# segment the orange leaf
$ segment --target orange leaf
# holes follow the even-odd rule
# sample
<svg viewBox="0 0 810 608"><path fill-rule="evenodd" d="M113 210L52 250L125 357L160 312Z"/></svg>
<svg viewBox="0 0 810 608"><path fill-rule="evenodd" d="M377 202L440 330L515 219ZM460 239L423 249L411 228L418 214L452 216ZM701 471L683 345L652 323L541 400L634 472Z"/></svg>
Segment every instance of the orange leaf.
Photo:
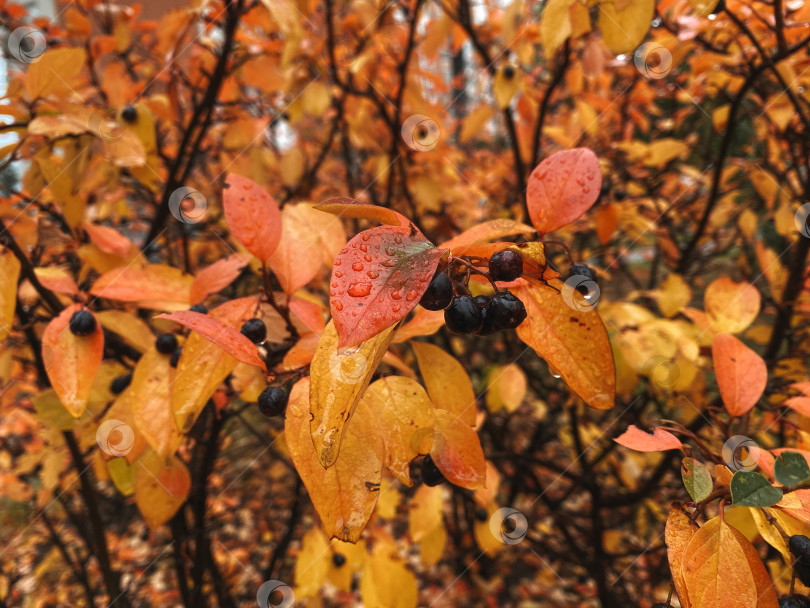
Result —
<svg viewBox="0 0 810 608"><path fill-rule="evenodd" d="M393 210L375 205L364 204L354 199L346 197L336 197L326 200L314 207L318 210L348 218L365 219L386 225L409 227L411 223L405 216Z"/></svg>
<svg viewBox="0 0 810 608"><path fill-rule="evenodd" d="M570 307L560 293L563 284L557 279L550 282L556 289L533 280L519 279L512 291L523 301L528 313L527 318L516 330L519 337L560 374L569 387L589 405L598 409L610 409L614 405L616 377L612 348L604 325L596 310L585 307L579 310Z"/></svg>
<svg viewBox="0 0 810 608"><path fill-rule="evenodd" d="M792 409L804 416L810 416L810 397L801 397L800 396L788 398L783 405Z"/></svg>
<svg viewBox="0 0 810 608"><path fill-rule="evenodd" d="M757 402L763 393L767 383L767 366L760 356L735 337L728 334L720 334L712 341L712 353L719 391L726 409L732 417L741 416L750 410Z"/></svg>
<svg viewBox="0 0 810 608"><path fill-rule="evenodd" d="M133 265L114 269L105 273L96 281L91 289L91 294L100 297L129 302L139 302L143 307L161 309L177 309L188 308L190 289L193 282L193 276L184 274L180 269L169 266L156 264L143 266Z"/></svg>
<svg viewBox="0 0 810 608"><path fill-rule="evenodd" d="M574 221L587 211L596 201L600 193L602 178L600 166L596 156L589 148L576 148L556 153L543 161L535 168L529 178L526 194L529 217L536 230L542 234L553 231Z"/></svg>
<svg viewBox="0 0 810 608"><path fill-rule="evenodd" d="M127 256L133 244L129 239L111 227L88 223L84 223L83 227L91 241L102 251L116 255L123 256Z"/></svg>
<svg viewBox="0 0 810 608"><path fill-rule="evenodd" d="M411 345L416 355L420 371L429 395L435 407L452 412L452 414L471 426L475 424L477 412L476 399L471 382L463 366L455 358L438 347L425 342L413 341Z"/></svg>
<svg viewBox="0 0 810 608"><path fill-rule="evenodd" d="M646 432L631 424L626 431L620 436L614 439L619 444L631 449L644 452L656 452L682 448L682 444L680 440L669 432L659 427L655 427L652 434Z"/></svg>
<svg viewBox="0 0 810 608"><path fill-rule="evenodd" d="M196 304L204 300L207 295L218 292L226 287L237 278L242 270L249 260L240 254L233 254L217 261L197 273L191 285L189 300L191 304Z"/></svg>
<svg viewBox="0 0 810 608"><path fill-rule="evenodd" d="M75 296L79 293L78 287L70 274L66 269L58 267L39 267L34 269L37 278L43 286L50 290L64 295Z"/></svg>
<svg viewBox="0 0 810 608"><path fill-rule="evenodd" d="M690 540L683 552L682 571L690 603L701 608L777 608L778 602L768 574L755 549L743 534L717 517L706 523Z"/></svg>
<svg viewBox="0 0 810 608"><path fill-rule="evenodd" d="M349 542L357 542L374 509L379 493L385 447L374 420L374 413L360 406L346 428L342 449L328 469L323 467L315 450L310 433L310 378L303 378L295 385L290 393L285 425L285 440L294 465L299 474L320 517L327 535Z"/></svg>
<svg viewBox="0 0 810 608"><path fill-rule="evenodd" d="M473 429L453 413L446 410L436 409L435 414L435 423L433 437L433 443L430 454L436 465L448 481L458 486L472 490L480 489L485 487L485 460L478 436Z"/></svg>
<svg viewBox="0 0 810 608"><path fill-rule="evenodd" d="M237 360L266 370L266 366L263 360L259 357L257 346L241 333L215 318L209 315L191 311L180 311L172 313L164 313L156 317L175 321L197 332L207 339L216 344Z"/></svg>
<svg viewBox="0 0 810 608"><path fill-rule="evenodd" d="M374 336L403 318L417 305L435 271L443 251L434 247L422 234L403 227L382 226L358 233L340 253L334 263L330 288L331 311L340 338L338 348L360 343Z"/></svg>
<svg viewBox="0 0 810 608"><path fill-rule="evenodd" d="M250 179L231 173L226 180L227 187L223 192L223 203L225 218L233 236L264 264L278 247L281 236L281 214L277 202L262 188Z"/></svg>
<svg viewBox="0 0 810 608"><path fill-rule="evenodd" d="M166 461L155 452L147 449L141 456L137 462L137 471L135 477L135 501L148 526L152 529L156 529L171 519L187 499L191 485L191 479L187 468L179 458L172 456Z"/></svg>
<svg viewBox="0 0 810 608"><path fill-rule="evenodd" d="M159 353L153 345L141 358L134 369L131 384L128 390L131 407L136 426L151 447L163 458L167 458L175 452L181 440L180 435L176 427L172 409L172 390L176 371L170 364L170 355Z"/></svg>
<svg viewBox="0 0 810 608"><path fill-rule="evenodd" d="M13 325L16 305L16 297L21 264L10 250L0 253L0 341L4 341L7 337Z"/></svg>
<svg viewBox="0 0 810 608"><path fill-rule="evenodd" d="M682 562L685 549L694 534L693 524L681 505L676 503L671 505L665 528L665 543L667 547L667 554L674 585L683 608L691 608L682 571Z"/></svg>
<svg viewBox="0 0 810 608"><path fill-rule="evenodd" d="M594 220L598 239L600 243L604 246L608 245L617 227L620 215L618 205L610 203L599 207L595 214Z"/></svg>
<svg viewBox="0 0 810 608"><path fill-rule="evenodd" d="M307 300L299 299L293 299L288 302L288 307L301 322L312 332L321 333L325 327L324 314L323 308L319 305Z"/></svg>
<svg viewBox="0 0 810 608"><path fill-rule="evenodd" d="M444 310L432 311L418 307L412 318L406 323L398 328L393 342L400 343L415 337L430 335L436 333L444 324Z"/></svg>
<svg viewBox="0 0 810 608"><path fill-rule="evenodd" d="M283 290L290 295L310 282L316 276L323 265L330 265L346 242L346 236L340 219L318 210L306 203L295 205L286 205L282 212L282 235L278 247L269 259L268 264L275 274Z"/></svg>
<svg viewBox="0 0 810 608"><path fill-rule="evenodd" d="M104 345L103 331L96 320L96 330L90 335L82 337L74 335L69 328L69 322L72 315L84 307L80 304L73 304L64 310L47 325L42 337L42 355L48 377L60 400L70 414L77 418L81 416L86 406L94 380L102 361Z"/></svg>
<svg viewBox="0 0 810 608"><path fill-rule="evenodd" d="M356 347L348 349L338 349L338 336L333 319L326 327L320 338L310 368L310 374L312 379L310 399L311 417L311 441L314 445L322 466L328 468L337 460L346 423L352 415L395 333L392 326Z"/></svg>
<svg viewBox="0 0 810 608"><path fill-rule="evenodd" d="M507 236L516 235L530 235L534 233L534 229L532 227L517 221L508 219L500 219L483 222L465 231L453 238L441 244L440 248L449 249L455 254L457 249L476 244L486 243L500 239Z"/></svg>
<svg viewBox="0 0 810 608"><path fill-rule="evenodd" d="M714 331L728 333L739 333L748 327L756 318L760 310L760 295L757 289L752 284L745 282L737 283L730 279L724 277L715 280L707 287L704 296L704 303L707 314L711 320Z"/></svg>

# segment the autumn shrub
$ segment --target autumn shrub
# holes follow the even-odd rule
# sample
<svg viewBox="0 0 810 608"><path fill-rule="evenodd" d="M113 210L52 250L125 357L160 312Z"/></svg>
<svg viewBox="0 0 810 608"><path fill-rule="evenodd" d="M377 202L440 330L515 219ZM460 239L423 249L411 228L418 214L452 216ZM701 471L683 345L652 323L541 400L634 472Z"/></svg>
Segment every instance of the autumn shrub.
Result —
<svg viewBox="0 0 810 608"><path fill-rule="evenodd" d="M29 16L24 6L0 0L8 83L0 109L0 383L0 606L380 606L591 606L796 608L810 585L810 334L810 138L810 5L806 1L668 0L504 2L218 0L165 10L157 20L141 19L142 6L83 0L59 4L56 19Z"/></svg>

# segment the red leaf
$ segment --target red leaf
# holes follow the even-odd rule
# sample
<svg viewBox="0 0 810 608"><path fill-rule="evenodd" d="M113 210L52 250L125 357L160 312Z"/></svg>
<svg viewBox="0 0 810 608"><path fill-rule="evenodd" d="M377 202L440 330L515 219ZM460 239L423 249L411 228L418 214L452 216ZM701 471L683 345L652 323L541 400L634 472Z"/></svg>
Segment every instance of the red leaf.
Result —
<svg viewBox="0 0 810 608"><path fill-rule="evenodd" d="M763 393L767 383L767 366L760 356L735 337L729 334L719 334L712 342L712 354L718 387L724 404L730 415L734 417L741 416L750 410L756 403Z"/></svg>
<svg viewBox="0 0 810 608"><path fill-rule="evenodd" d="M655 427L652 434L647 433L634 425L630 425L626 431L620 436L613 440L625 447L639 451L646 452L656 452L682 448L682 444L679 439L669 432L659 427Z"/></svg>
<svg viewBox="0 0 810 608"><path fill-rule="evenodd" d="M361 203L355 199L347 197L336 197L327 200L315 206L316 209L343 217L361 219L366 219L377 222L382 224L409 227L411 222L405 216L393 210L378 206Z"/></svg>
<svg viewBox="0 0 810 608"><path fill-rule="evenodd" d="M217 261L197 273L191 286L190 293L190 301L192 305L200 302L208 295L219 291L229 285L240 274L241 269L250 261L240 254L233 254L228 257Z"/></svg>
<svg viewBox="0 0 810 608"><path fill-rule="evenodd" d="M212 317L207 315L191 311L180 311L178 312L161 314L156 317L177 322L197 332L207 339L216 344L239 361L259 367L266 371L266 366L259 356L257 346L241 333Z"/></svg>
<svg viewBox="0 0 810 608"><path fill-rule="evenodd" d="M530 220L539 233L545 234L573 222L589 209L596 201L600 192L602 180L601 170L596 156L589 148L577 148L556 153L543 161L535 168L530 176L527 188L527 204Z"/></svg>
<svg viewBox="0 0 810 608"><path fill-rule="evenodd" d="M276 249L281 238L281 215L277 202L262 188L250 179L233 174L227 177L227 188L223 193L223 202L225 218L233 236L261 261L265 262Z"/></svg>
<svg viewBox="0 0 810 608"><path fill-rule="evenodd" d="M436 269L439 259L444 251L436 248L420 233L404 227L382 226L361 232L353 238L341 252L334 263L331 281L330 298L331 310L339 336L338 348L359 343L374 336L406 316L418 303Z"/></svg>

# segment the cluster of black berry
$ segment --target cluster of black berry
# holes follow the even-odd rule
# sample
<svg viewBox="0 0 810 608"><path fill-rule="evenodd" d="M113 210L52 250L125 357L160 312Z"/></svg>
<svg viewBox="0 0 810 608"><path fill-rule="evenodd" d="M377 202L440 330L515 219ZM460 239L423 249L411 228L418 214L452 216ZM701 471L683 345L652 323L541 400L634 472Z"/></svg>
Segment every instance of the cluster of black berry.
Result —
<svg viewBox="0 0 810 608"><path fill-rule="evenodd" d="M527 315L524 304L509 291L498 292L491 297L485 296L472 297L466 294L454 296L453 284L446 272L438 270L421 299L420 304L428 310L444 310L445 322L450 331L457 334L489 335L503 329L512 329L521 324ZM510 250L495 253L489 261L489 277L494 281L511 281L520 277L523 271L523 261L519 254Z"/></svg>

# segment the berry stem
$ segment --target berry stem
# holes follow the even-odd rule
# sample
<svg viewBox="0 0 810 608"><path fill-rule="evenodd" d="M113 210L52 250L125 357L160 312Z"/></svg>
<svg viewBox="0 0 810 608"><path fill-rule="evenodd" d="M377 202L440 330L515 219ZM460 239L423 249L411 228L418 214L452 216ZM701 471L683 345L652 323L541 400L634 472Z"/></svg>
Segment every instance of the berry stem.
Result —
<svg viewBox="0 0 810 608"><path fill-rule="evenodd" d="M569 264L573 263L573 258L570 250L567 244L561 241L551 240L546 241L542 241L544 245L557 245L562 247L565 251L568 258Z"/></svg>
<svg viewBox="0 0 810 608"><path fill-rule="evenodd" d="M285 321L287 329L291 336L297 339L300 336L291 319L288 306L281 306L276 302L272 288L270 284L269 270L264 262L262 268L262 274L264 282L266 296L271 307L279 313Z"/></svg>
<svg viewBox="0 0 810 608"><path fill-rule="evenodd" d="M455 261L456 262L466 267L469 271L485 276L497 293L499 290L495 282L491 278L487 272L483 271L478 268L473 264L464 258L456 257L451 258L451 262Z"/></svg>

